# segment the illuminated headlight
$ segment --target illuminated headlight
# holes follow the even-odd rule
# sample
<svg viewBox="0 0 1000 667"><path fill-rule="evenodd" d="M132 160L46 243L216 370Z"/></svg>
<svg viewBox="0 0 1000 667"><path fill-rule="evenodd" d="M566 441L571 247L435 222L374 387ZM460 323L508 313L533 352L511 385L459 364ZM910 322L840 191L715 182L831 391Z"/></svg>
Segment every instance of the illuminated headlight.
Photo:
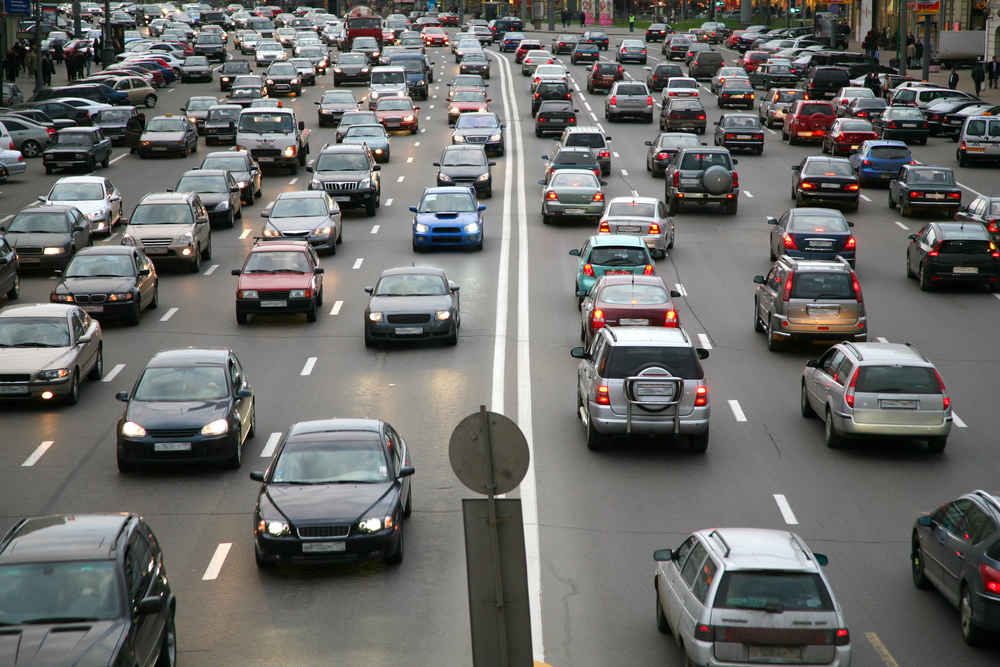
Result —
<svg viewBox="0 0 1000 667"><path fill-rule="evenodd" d="M379 95L378 92L372 91L370 94L370 99L377 99Z"/></svg>
<svg viewBox="0 0 1000 667"><path fill-rule="evenodd" d="M415 223L414 228L417 233L426 233L429 231L429 227L427 225L420 223Z"/></svg>
<svg viewBox="0 0 1000 667"><path fill-rule="evenodd" d="M412 115L407 115L409 116L405 116L403 119L404 122L411 122L414 120L414 116Z"/></svg>
<svg viewBox="0 0 1000 667"><path fill-rule="evenodd" d="M189 117L189 119L192 123L196 123L197 122L197 118L192 116L193 117Z"/></svg>
<svg viewBox="0 0 1000 667"><path fill-rule="evenodd" d="M263 228L263 236L268 237L277 237L281 234L276 230L268 228Z"/></svg>
<svg viewBox="0 0 1000 667"><path fill-rule="evenodd" d="M488 112L488 108L484 107L480 107L478 111L481 112Z"/></svg>
<svg viewBox="0 0 1000 667"><path fill-rule="evenodd" d="M247 183L243 181L239 181L241 182L238 182L238 187L241 188L241 189L246 187Z"/></svg>
<svg viewBox="0 0 1000 667"><path fill-rule="evenodd" d="M483 174L477 178L477 181L485 181L489 179L490 175L489 173L485 173Z"/></svg>
<svg viewBox="0 0 1000 667"><path fill-rule="evenodd" d="M374 56L372 57L377 57L381 54L377 51L372 54Z"/></svg>
<svg viewBox="0 0 1000 667"><path fill-rule="evenodd" d="M274 83L274 81L270 79L267 79L266 82L267 85L273 85Z"/></svg>
<svg viewBox="0 0 1000 667"><path fill-rule="evenodd" d="M332 226L324 226L326 227L321 227L314 230L313 233L319 235L330 234L332 230Z"/></svg>
<svg viewBox="0 0 1000 667"><path fill-rule="evenodd" d="M178 238L177 243L181 245L191 245L194 241L192 233L185 233Z"/></svg>
<svg viewBox="0 0 1000 667"><path fill-rule="evenodd" d="M228 432L229 428L228 420L224 418L220 418L204 426L201 430L201 435L222 435Z"/></svg>
<svg viewBox="0 0 1000 667"><path fill-rule="evenodd" d="M308 291L304 289L299 289L295 290L290 290L289 294L289 298L306 298L308 295Z"/></svg>
<svg viewBox="0 0 1000 667"><path fill-rule="evenodd" d="M419 80L416 85L418 86L422 86L426 84L425 80Z"/></svg>
<svg viewBox="0 0 1000 667"><path fill-rule="evenodd" d="M219 211L220 210L228 210L230 206L230 204L228 200L227 200L220 202L215 208L215 210Z"/></svg>
<svg viewBox="0 0 1000 667"><path fill-rule="evenodd" d="M364 189L370 187L371 181L370 177L362 180L359 184L359 188Z"/></svg>
<svg viewBox="0 0 1000 667"><path fill-rule="evenodd" d="M271 521L266 524L266 532L271 535L276 536L284 536L290 534L290 526L286 523L278 521ZM260 524L265 524L262 520Z"/></svg>
<svg viewBox="0 0 1000 667"><path fill-rule="evenodd" d="M369 320L373 322L383 322L383 314L380 312L370 312L369 315Z"/></svg>
<svg viewBox="0 0 1000 667"><path fill-rule="evenodd" d="M383 529L387 530L393 528L393 520L391 516L387 516L383 518L374 517L365 519L359 522L358 526L358 530L360 533L367 534L378 532Z"/></svg>
<svg viewBox="0 0 1000 667"><path fill-rule="evenodd" d="M48 381L57 380L68 377L70 373L69 369L65 368L56 369L41 371L38 376L38 380L43 381Z"/></svg>
<svg viewBox="0 0 1000 667"><path fill-rule="evenodd" d="M367 67L365 67L360 70L361 73L367 73L369 72L369 68Z"/></svg>
<svg viewBox="0 0 1000 667"><path fill-rule="evenodd" d="M298 85L299 83L299 79L297 78L293 79L292 79L290 83L292 85Z"/></svg>
<svg viewBox="0 0 1000 667"><path fill-rule="evenodd" d="M455 143L461 143L466 142L466 139L464 135L454 135L453 139Z"/></svg>
<svg viewBox="0 0 1000 667"><path fill-rule="evenodd" d="M140 142L142 146L149 146L151 142L147 141L142 141Z"/></svg>
<svg viewBox="0 0 1000 667"><path fill-rule="evenodd" d="M257 290L242 290L238 292L238 298L251 299L255 299L259 298Z"/></svg>
<svg viewBox="0 0 1000 667"><path fill-rule="evenodd" d="M44 255L58 255L64 253L64 249L60 247L45 247L44 250Z"/></svg>
<svg viewBox="0 0 1000 667"><path fill-rule="evenodd" d="M489 138L489 141L494 142L499 141L501 140L501 136L498 132L498 134L491 135Z"/></svg>
<svg viewBox="0 0 1000 667"><path fill-rule="evenodd" d="M126 293L116 293L109 295L108 300L111 301L128 301L133 299L133 294L130 292Z"/></svg>
<svg viewBox="0 0 1000 667"><path fill-rule="evenodd" d="M55 294L52 295L52 299L57 302L67 302L71 303L75 301L72 295Z"/></svg>
<svg viewBox="0 0 1000 667"><path fill-rule="evenodd" d="M443 182L450 182L452 181L451 177L444 174L438 174L438 179Z"/></svg>
<svg viewBox="0 0 1000 667"><path fill-rule="evenodd" d="M141 426L131 421L126 421L122 426L122 435L129 437L142 437L146 436L146 430Z"/></svg>
<svg viewBox="0 0 1000 667"><path fill-rule="evenodd" d="M450 319L451 315L450 311L444 310L446 311L436 311L435 318L438 321L445 321ZM469 231L467 226L465 231Z"/></svg>
<svg viewBox="0 0 1000 667"><path fill-rule="evenodd" d="M296 155L297 151L297 146L293 145L285 148L282 154L286 157L291 157Z"/></svg>
<svg viewBox="0 0 1000 667"><path fill-rule="evenodd" d="M468 224L464 226L464 231L469 233L476 232L479 227L479 222L474 222Z"/></svg>
<svg viewBox="0 0 1000 667"><path fill-rule="evenodd" d="M334 72L337 73L342 73L342 69L338 67L336 67L335 69L334 67Z"/></svg>

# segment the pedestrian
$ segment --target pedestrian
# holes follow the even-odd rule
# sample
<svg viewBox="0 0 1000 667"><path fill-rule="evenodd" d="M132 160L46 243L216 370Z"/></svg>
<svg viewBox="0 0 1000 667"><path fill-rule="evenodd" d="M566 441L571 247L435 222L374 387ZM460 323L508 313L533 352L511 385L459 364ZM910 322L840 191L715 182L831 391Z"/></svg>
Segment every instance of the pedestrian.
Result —
<svg viewBox="0 0 1000 667"><path fill-rule="evenodd" d="M36 71L36 54L34 48L27 53L26 58L26 71L29 76L33 76Z"/></svg>
<svg viewBox="0 0 1000 667"><path fill-rule="evenodd" d="M977 60L971 71L971 78L973 79L975 90L975 95L979 96L985 76L985 71L983 62L981 57L977 59Z"/></svg>
<svg viewBox="0 0 1000 667"><path fill-rule="evenodd" d="M923 61L923 43L919 40L915 45L916 56L917 66L920 67Z"/></svg>
<svg viewBox="0 0 1000 667"><path fill-rule="evenodd" d="M582 9L580 12L580 26L585 28L586 24L586 15L585 13Z"/></svg>
<svg viewBox="0 0 1000 667"><path fill-rule="evenodd" d="M916 48L915 44L911 42L906 47L906 54L907 66L912 68L917 67L916 60Z"/></svg>
<svg viewBox="0 0 1000 667"><path fill-rule="evenodd" d="M19 59L12 49L8 49L4 57L3 66L6 73L6 78L13 82L16 78L19 68Z"/></svg>
<svg viewBox="0 0 1000 667"><path fill-rule="evenodd" d="M959 83L959 76L956 69L954 67L951 69L951 73L948 79L948 84L949 88L953 90L957 89L958 81Z"/></svg>
<svg viewBox="0 0 1000 667"><path fill-rule="evenodd" d="M628 21L629 19L629 28L630 32L634 32L635 26L635 17L634 15L630 15Z"/></svg>
<svg viewBox="0 0 1000 667"><path fill-rule="evenodd" d="M64 59L64 50L61 42L57 41L53 49L55 61L56 64L62 64Z"/></svg>
<svg viewBox="0 0 1000 667"><path fill-rule="evenodd" d="M146 118L143 112L139 111L137 115L139 122L141 131L144 131L146 126Z"/></svg>
<svg viewBox="0 0 1000 667"><path fill-rule="evenodd" d="M1000 62L997 61L997 56L993 56L992 60L987 64L986 68L989 79L989 87L994 89L998 87L998 79L1000 79Z"/></svg>
<svg viewBox="0 0 1000 667"><path fill-rule="evenodd" d="M70 54L65 57L65 66L67 75L67 79L72 82L74 79L75 58L75 54Z"/></svg>
<svg viewBox="0 0 1000 667"><path fill-rule="evenodd" d="M42 58L42 76L43 84L47 86L51 86L52 80L52 75L54 72L54 64L51 58L46 53Z"/></svg>

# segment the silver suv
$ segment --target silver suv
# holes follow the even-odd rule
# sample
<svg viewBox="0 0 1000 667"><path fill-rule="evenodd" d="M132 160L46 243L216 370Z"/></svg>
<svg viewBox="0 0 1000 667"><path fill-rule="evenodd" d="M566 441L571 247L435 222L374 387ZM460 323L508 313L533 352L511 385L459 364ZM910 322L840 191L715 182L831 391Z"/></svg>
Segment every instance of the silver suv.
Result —
<svg viewBox="0 0 1000 667"><path fill-rule="evenodd" d="M602 170L602 175L609 175L611 170L611 154L608 144L611 140L611 136L606 136L600 127L594 126L566 127L559 138L557 149L563 147L585 146L591 149L597 158Z"/></svg>
<svg viewBox="0 0 1000 667"><path fill-rule="evenodd" d="M615 82L605 101L605 117L609 122L613 122L623 117L637 117L647 123L652 123L655 109L653 99L645 83L632 80Z"/></svg>
<svg viewBox="0 0 1000 667"><path fill-rule="evenodd" d="M799 260L783 255L774 265L766 277L758 275L753 278L758 285L754 298L754 331L767 334L768 350L779 351L786 340L846 340L862 342L867 341L867 320L862 292L856 275L846 259L838 256L835 261L817 260Z"/></svg>
<svg viewBox="0 0 1000 667"><path fill-rule="evenodd" d="M658 564L654 579L657 627L662 633L672 632L684 653L684 664L714 666L735 664L800 664L850 667L852 652L849 633L843 613L820 567L828 562L826 556L813 553L798 535L785 531L743 528L721 528L694 532L678 549L658 549L653 555Z"/></svg>
<svg viewBox="0 0 1000 667"><path fill-rule="evenodd" d="M845 342L834 346L821 359L808 361L802 377L800 404L802 416L809 418L819 414L825 421L825 437L827 445L832 448L843 447L847 437L899 437L925 440L930 451L939 452L945 449L953 420L949 395L940 375L932 363L911 344L863 343L854 344Z"/></svg>
<svg viewBox="0 0 1000 667"><path fill-rule="evenodd" d="M704 452L708 445L710 408L707 384L700 361L708 357L708 350L694 347L683 329L653 327L604 327L597 332L589 348L577 347L570 350L573 357L582 359L578 369L577 408L587 429L587 447L592 450L606 449L608 436L639 434L685 436L692 452Z"/></svg>

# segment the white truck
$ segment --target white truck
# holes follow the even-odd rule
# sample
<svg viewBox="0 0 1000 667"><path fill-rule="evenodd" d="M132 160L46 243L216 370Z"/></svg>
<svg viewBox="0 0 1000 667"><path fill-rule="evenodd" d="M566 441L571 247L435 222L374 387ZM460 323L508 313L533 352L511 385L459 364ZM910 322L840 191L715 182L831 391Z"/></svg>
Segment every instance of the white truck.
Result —
<svg viewBox="0 0 1000 667"><path fill-rule="evenodd" d="M298 174L298 167L306 165L309 148L308 142L310 132L302 121L297 121L294 111L290 108L251 108L242 110L239 117L236 140L238 150L247 150L262 168L275 167L287 167L292 175Z"/></svg>
<svg viewBox="0 0 1000 667"><path fill-rule="evenodd" d="M960 30L958 31L942 31L938 33L938 46L936 56L945 68L972 66L977 58L984 57L986 48L986 31L981 31Z"/></svg>

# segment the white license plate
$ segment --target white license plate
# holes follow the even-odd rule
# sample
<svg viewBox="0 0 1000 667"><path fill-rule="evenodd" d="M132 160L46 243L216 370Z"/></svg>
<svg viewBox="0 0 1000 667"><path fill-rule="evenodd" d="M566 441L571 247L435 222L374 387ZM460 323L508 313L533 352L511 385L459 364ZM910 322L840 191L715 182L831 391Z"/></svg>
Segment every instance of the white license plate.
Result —
<svg viewBox="0 0 1000 667"><path fill-rule="evenodd" d="M917 124L915 123L904 123L903 122L902 127L917 127Z"/></svg>
<svg viewBox="0 0 1000 667"><path fill-rule="evenodd" d="M154 444L154 451L159 452L186 451L191 451L192 443L188 442L159 442Z"/></svg>
<svg viewBox="0 0 1000 667"><path fill-rule="evenodd" d="M745 95L741 94L733 94L729 96L734 99L743 99Z"/></svg>
<svg viewBox="0 0 1000 667"><path fill-rule="evenodd" d="M287 301L283 300L271 300L263 301L259 302L261 307L267 308L272 307L270 308L287 307Z"/></svg>
<svg viewBox="0 0 1000 667"><path fill-rule="evenodd" d="M893 174L882 174L881 173L880 178L884 180L890 180L893 176Z"/></svg>
<svg viewBox="0 0 1000 667"><path fill-rule="evenodd" d="M581 215L585 214L585 210L583 209L571 208L573 209L567 209L563 212L567 215Z"/></svg>
<svg viewBox="0 0 1000 667"><path fill-rule="evenodd" d="M646 318L621 318L618 323L623 326L648 326L650 321Z"/></svg>
<svg viewBox="0 0 1000 667"><path fill-rule="evenodd" d="M621 233L640 233L640 227L636 226L618 226L617 231Z"/></svg>
<svg viewBox="0 0 1000 667"><path fill-rule="evenodd" d="M811 307L811 306L806 309L809 316L838 316L840 312L840 307Z"/></svg>
<svg viewBox="0 0 1000 667"><path fill-rule="evenodd" d="M674 392L672 385L646 385L638 384L636 387L636 396L655 396L672 397Z"/></svg>
<svg viewBox="0 0 1000 667"><path fill-rule="evenodd" d="M147 255L164 255L168 253L168 248L145 248L144 250Z"/></svg>
<svg viewBox="0 0 1000 667"><path fill-rule="evenodd" d="M273 162L275 158L269 157L260 157L256 159L259 162Z"/></svg>
<svg viewBox="0 0 1000 667"><path fill-rule="evenodd" d="M752 661L782 662L787 661L801 661L801 649L796 647L749 646L748 649L748 658Z"/></svg>
<svg viewBox="0 0 1000 667"><path fill-rule="evenodd" d="M978 274L978 267L953 267L953 273L958 274Z"/></svg>
<svg viewBox="0 0 1000 667"><path fill-rule="evenodd" d="M841 185L834 183L822 183L821 186L822 188L835 189L839 189Z"/></svg>
<svg viewBox="0 0 1000 667"><path fill-rule="evenodd" d="M885 409L918 409L918 400L881 399L879 402L880 408Z"/></svg>
<svg viewBox="0 0 1000 667"><path fill-rule="evenodd" d="M162 152L167 150L167 148L165 147L153 147L152 150L154 151L158 151Z"/></svg>
<svg viewBox="0 0 1000 667"><path fill-rule="evenodd" d="M810 137L814 135L811 131L807 132L803 132L801 131L796 134L800 137Z"/></svg>
<svg viewBox="0 0 1000 667"><path fill-rule="evenodd" d="M853 150L857 150L859 147L859 145L852 145L851 148Z"/></svg>
<svg viewBox="0 0 1000 667"><path fill-rule="evenodd" d="M27 385L21 385L17 386L0 386L0 395L26 395L29 393Z"/></svg>
<svg viewBox="0 0 1000 667"><path fill-rule="evenodd" d="M941 193L929 193L925 195L925 199L940 200L945 200L945 194Z"/></svg>
<svg viewBox="0 0 1000 667"><path fill-rule="evenodd" d="M303 553L317 553L338 552L342 552L346 550L346 542L321 542L319 543L303 543L302 548Z"/></svg>
<svg viewBox="0 0 1000 667"><path fill-rule="evenodd" d="M808 245L813 248L831 248L833 244L833 241L819 240L810 240Z"/></svg>
<svg viewBox="0 0 1000 667"><path fill-rule="evenodd" d="M751 140L753 137L750 135L737 135L737 140Z"/></svg>
<svg viewBox="0 0 1000 667"><path fill-rule="evenodd" d="M333 199L338 202L349 202L351 201L351 197L349 196L335 196Z"/></svg>
<svg viewBox="0 0 1000 667"><path fill-rule="evenodd" d="M681 187L696 187L699 183L698 179L681 179Z"/></svg>
<svg viewBox="0 0 1000 667"><path fill-rule="evenodd" d="M65 168L72 167L74 163L63 162L65 163L56 163L53 165L57 168Z"/></svg>
<svg viewBox="0 0 1000 667"><path fill-rule="evenodd" d="M83 305L82 307L85 312L92 313L104 313L104 306L96 305Z"/></svg>
<svg viewBox="0 0 1000 667"><path fill-rule="evenodd" d="M400 123L386 123L387 127L392 128L396 128L400 127Z"/></svg>
<svg viewBox="0 0 1000 667"><path fill-rule="evenodd" d="M396 335L419 335L423 333L423 327L398 327L394 329Z"/></svg>

